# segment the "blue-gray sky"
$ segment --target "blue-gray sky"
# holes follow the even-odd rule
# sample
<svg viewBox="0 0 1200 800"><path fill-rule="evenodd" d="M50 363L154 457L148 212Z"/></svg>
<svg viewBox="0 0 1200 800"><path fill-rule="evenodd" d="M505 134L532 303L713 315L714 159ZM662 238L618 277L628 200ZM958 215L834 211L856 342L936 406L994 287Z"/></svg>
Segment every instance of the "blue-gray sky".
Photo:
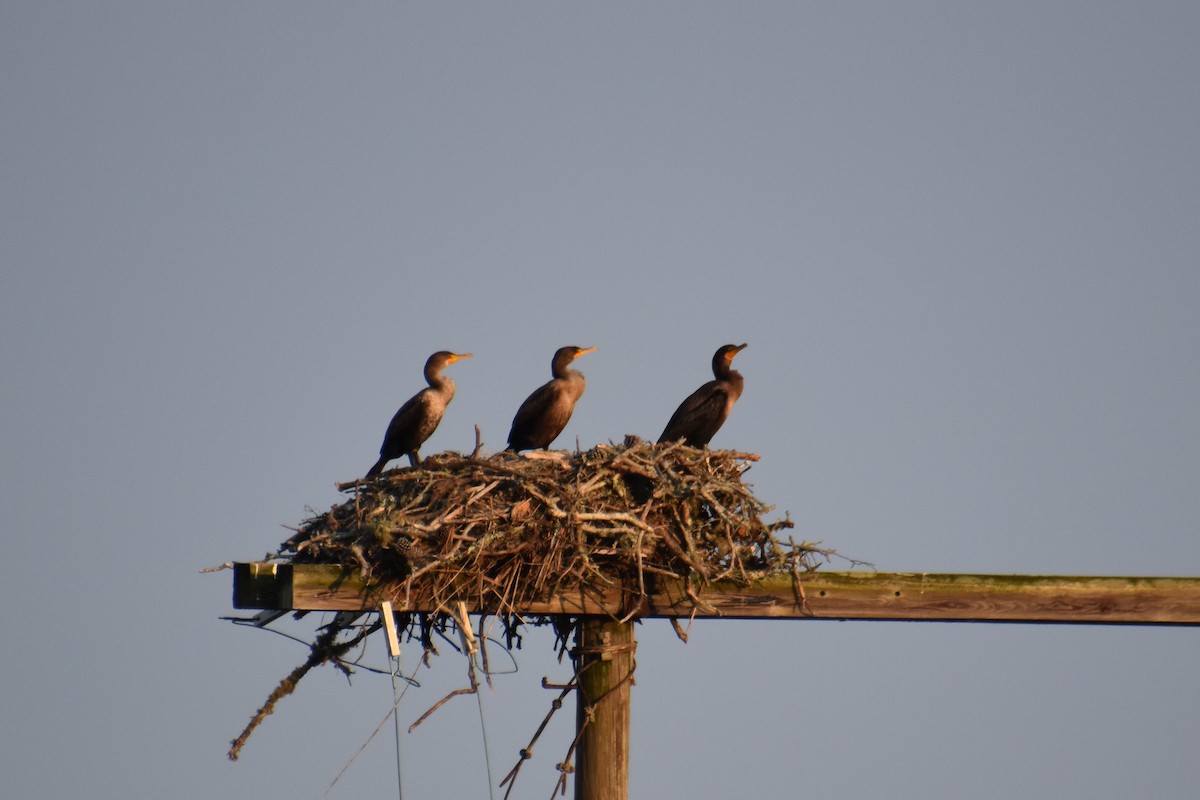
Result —
<svg viewBox="0 0 1200 800"><path fill-rule="evenodd" d="M395 407L419 387L423 359L438 348L476 353L453 368L460 392L426 451L471 448L475 423L498 450L519 400L547 377L550 353L565 343L600 347L579 363L590 384L559 446L657 434L679 400L705 379L716 346L745 341L746 394L713 444L762 454L749 476L760 496L794 518L799 533L886 570L1157 575L1200 575L1200 47L1200 8L1192 3L607 3L603 4L11 3L0 4L0 444L0 578L6 670L1 690L0 774L11 797L318 797L383 716L392 696L387 678L312 674L251 739L239 764L224 760L228 741L304 651L292 642L228 626L230 573L198 574L208 564L262 557L307 513L339 500L332 484L364 473ZM1192 630L794 622L697 624L686 647L660 622L642 625L633 717L632 797L1193 797L1200 782L1197 636ZM486 796L477 706L459 699L401 742L411 796ZM495 771L506 773L551 702L539 678L563 679L545 631L531 631L513 674L483 698ZM390 730L370 745L329 797L391 796L396 779ZM572 724L565 713L542 738L515 795L547 797ZM406 723L465 679L460 660L443 656L402 706Z"/></svg>

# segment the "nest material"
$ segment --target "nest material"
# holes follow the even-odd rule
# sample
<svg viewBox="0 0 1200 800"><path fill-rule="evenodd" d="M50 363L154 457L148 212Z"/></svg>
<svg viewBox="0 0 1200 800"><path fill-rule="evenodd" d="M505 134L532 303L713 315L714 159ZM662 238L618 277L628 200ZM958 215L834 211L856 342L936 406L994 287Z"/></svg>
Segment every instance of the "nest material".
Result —
<svg viewBox="0 0 1200 800"><path fill-rule="evenodd" d="M619 587L630 609L663 577L688 580L697 591L710 582L729 579L743 584L766 574L812 570L824 550L775 538L778 531L792 527L791 520L763 521L770 507L755 497L741 477L757 456L748 453L703 450L680 444L661 446L628 437L623 445L601 445L583 453L522 456L506 453L483 457L446 453L427 457L418 467L392 470L376 480L355 482L339 487L353 495L348 500L307 521L281 546L280 558L295 563L337 563L359 568L367 583L399 588L409 607L445 607L460 599L509 612L560 593L599 594Z"/></svg>
<svg viewBox="0 0 1200 800"><path fill-rule="evenodd" d="M619 589L630 617L660 579L685 580L691 601L700 606L705 585L722 579L744 584L764 575L810 571L835 551L775 538L778 531L794 527L789 519L763 522L771 508L755 497L741 477L758 456L747 453L703 450L681 445L653 445L628 436L622 445L601 445L582 453L496 454L486 458L450 453L429 456L416 467L393 470L376 479L355 481L338 487L351 495L346 501L306 521L273 557L290 563L334 563L360 569L365 581L406 599L406 607L442 609L418 613L398 611L397 622L409 639L419 639L427 656L435 652L434 637L470 627L464 618L448 612L456 600L496 609L509 647L520 646L521 623L553 623L564 646L572 626L567 620L521 615L521 608L561 593L596 595ZM354 664L343 657L383 624L334 621L322 627L305 662L283 679L232 744L228 757L235 761L249 736L309 670L331 662L350 675ZM453 696L470 690L458 690L425 713L426 717ZM486 642L481 618L479 639Z"/></svg>

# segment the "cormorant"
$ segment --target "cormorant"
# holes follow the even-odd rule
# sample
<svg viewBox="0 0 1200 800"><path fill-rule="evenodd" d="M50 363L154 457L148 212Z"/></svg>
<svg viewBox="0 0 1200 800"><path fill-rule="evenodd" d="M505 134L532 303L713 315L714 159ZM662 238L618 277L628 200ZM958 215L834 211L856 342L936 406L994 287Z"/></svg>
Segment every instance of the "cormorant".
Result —
<svg viewBox="0 0 1200 800"><path fill-rule="evenodd" d="M664 443L682 440L687 444L696 447L705 447L720 428L743 391L744 380L740 373L731 369L732 359L748 345L727 344L718 349L713 357L712 368L715 379L704 384L681 403L671 418L658 441Z"/></svg>
<svg viewBox="0 0 1200 800"><path fill-rule="evenodd" d="M416 466L420 461L418 449L435 431L455 393L455 385L453 380L440 374L444 367L463 359L470 358L472 354L457 354L447 351L439 351L430 356L424 367L424 377L429 386L416 394L402 405L391 420L380 449L380 458L365 475L368 479L380 475L388 461L407 455L412 466Z"/></svg>
<svg viewBox="0 0 1200 800"><path fill-rule="evenodd" d="M571 416L575 404L585 390L585 379L583 373L567 368L575 359L598 348L568 346L557 350L552 360L552 371L553 379L537 389L523 402L515 416L508 438L508 449L514 452L527 449L547 448L565 427Z"/></svg>

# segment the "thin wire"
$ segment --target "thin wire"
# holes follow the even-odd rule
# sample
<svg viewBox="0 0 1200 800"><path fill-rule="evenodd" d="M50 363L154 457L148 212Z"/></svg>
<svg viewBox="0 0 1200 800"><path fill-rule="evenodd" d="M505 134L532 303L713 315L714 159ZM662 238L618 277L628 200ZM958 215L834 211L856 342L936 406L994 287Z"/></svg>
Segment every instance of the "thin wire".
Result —
<svg viewBox="0 0 1200 800"><path fill-rule="evenodd" d="M312 644L307 640L277 629L266 626L260 626L249 620L240 618L224 617L223 620L229 621L237 626L251 628L278 635L282 637L310 648ZM337 658L333 661L340 665L351 665L355 668L380 675L389 674L390 670L369 666L358 661L354 661L341 658ZM413 679L403 675L398 676L406 681L413 683Z"/></svg>
<svg viewBox="0 0 1200 800"><path fill-rule="evenodd" d="M475 668L474 657L470 656L471 681L474 685L479 711L487 777L489 796L490 800L495 800L495 784L490 756L490 750L482 698L483 692L475 676Z"/></svg>
<svg viewBox="0 0 1200 800"><path fill-rule="evenodd" d="M396 699L392 707L370 735L343 767L327 788L325 793L326 797L336 784L385 725L389 716L396 715L398 705L410 688L421 685L415 679L425 662L419 659L412 678L400 675L407 683Z"/></svg>
<svg viewBox="0 0 1200 800"><path fill-rule="evenodd" d="M404 694L399 691L396 678L401 669L401 656L397 655L394 659L389 656L389 660L395 663L391 674L394 702L392 715L394 724L396 748L397 787L399 800L403 800L402 777L402 760L400 719L399 706Z"/></svg>

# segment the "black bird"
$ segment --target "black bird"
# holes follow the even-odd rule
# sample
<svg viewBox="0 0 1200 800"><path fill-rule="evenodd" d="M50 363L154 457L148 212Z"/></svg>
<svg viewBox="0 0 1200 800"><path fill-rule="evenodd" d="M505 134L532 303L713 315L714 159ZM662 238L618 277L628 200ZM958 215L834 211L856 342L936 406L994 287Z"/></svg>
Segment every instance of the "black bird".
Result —
<svg viewBox="0 0 1200 800"><path fill-rule="evenodd" d="M514 452L527 449L547 448L565 427L571 416L575 404L585 390L585 379L582 373L568 368L573 361L582 355L595 351L596 347L584 348L569 346L557 350L552 360L552 371L553 379L537 389L523 402L514 418L508 438L508 449Z"/></svg>
<svg viewBox="0 0 1200 800"><path fill-rule="evenodd" d="M712 368L715 379L704 384L681 403L659 438L659 444L683 440L686 444L696 447L705 447L723 424L743 390L744 382L743 375L731 369L732 359L748 345L727 344L718 349L713 357Z"/></svg>
<svg viewBox="0 0 1200 800"><path fill-rule="evenodd" d="M368 479L380 475L387 461L407 455L412 466L416 466L420 461L418 449L435 431L455 393L455 384L451 379L440 374L444 367L463 359L470 358L472 354L457 354L447 351L439 351L430 356L424 367L424 377L429 386L416 394L402 405L391 420L380 449L380 458L365 475Z"/></svg>

